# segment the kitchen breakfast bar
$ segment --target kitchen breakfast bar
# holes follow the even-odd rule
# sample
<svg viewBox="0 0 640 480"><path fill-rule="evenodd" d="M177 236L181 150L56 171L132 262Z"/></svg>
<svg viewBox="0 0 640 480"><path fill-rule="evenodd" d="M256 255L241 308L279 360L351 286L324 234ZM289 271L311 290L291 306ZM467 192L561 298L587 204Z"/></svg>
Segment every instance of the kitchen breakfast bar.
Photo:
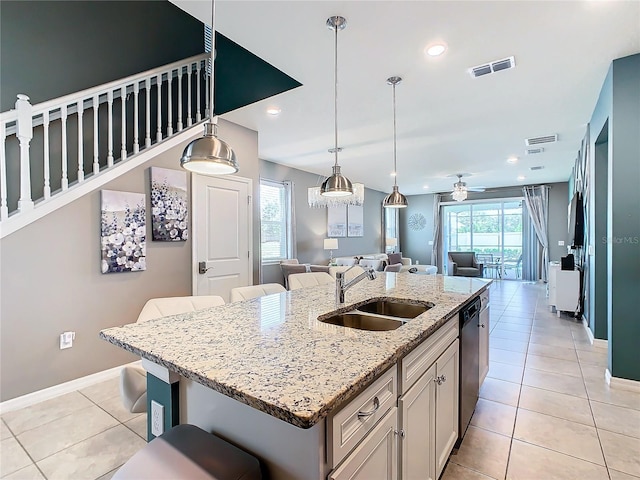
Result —
<svg viewBox="0 0 640 480"><path fill-rule="evenodd" d="M460 434L458 413L460 385L460 312L482 295L484 299L491 281L484 279L402 273L385 273L370 281L361 281L346 292L345 304L337 303L334 285L317 286L104 330L99 334L104 340L140 356L147 372L148 400L163 405L163 430L182 423L195 424L258 457L270 479L438 478ZM373 330L335 324L335 318L347 318L355 311L375 324L376 319L399 322L389 330ZM488 325L479 323L481 368L488 351ZM394 305L396 310L363 313L368 305ZM150 441L152 437L152 415L148 415Z"/></svg>

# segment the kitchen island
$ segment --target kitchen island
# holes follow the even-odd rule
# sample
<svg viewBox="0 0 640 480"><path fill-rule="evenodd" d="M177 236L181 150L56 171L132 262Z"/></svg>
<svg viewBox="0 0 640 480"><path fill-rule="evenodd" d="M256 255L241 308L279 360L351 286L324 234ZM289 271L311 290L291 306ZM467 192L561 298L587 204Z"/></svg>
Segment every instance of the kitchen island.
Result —
<svg viewBox="0 0 640 480"><path fill-rule="evenodd" d="M342 410L390 375L394 384L403 359L446 325L457 325L457 312L488 287L488 280L435 275L427 276L386 273L371 281L361 281L347 292L345 304L336 304L334 285L303 289L213 308L105 330L100 333L100 337L141 357L148 372L148 400L164 401L166 424L192 423L227 439L254 454L265 464L271 478L321 479L346 461L345 457L358 445L357 438L346 439L344 453L335 448L336 427L331 423ZM371 298L394 298L418 303L431 302L434 306L394 331L367 331L333 325L317 320L330 312L349 311ZM360 420L369 431L392 413L376 409L376 414ZM395 411L397 394L395 390L388 395ZM390 452L388 469L394 469L395 461Z"/></svg>

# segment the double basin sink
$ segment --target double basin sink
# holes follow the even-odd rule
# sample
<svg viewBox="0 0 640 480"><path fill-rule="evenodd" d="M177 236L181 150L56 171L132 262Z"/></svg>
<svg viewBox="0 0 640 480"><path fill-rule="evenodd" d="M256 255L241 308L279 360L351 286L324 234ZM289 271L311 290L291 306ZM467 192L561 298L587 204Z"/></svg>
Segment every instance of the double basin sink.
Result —
<svg viewBox="0 0 640 480"><path fill-rule="evenodd" d="M366 302L358 306L353 310L346 312L321 316L318 320L322 322L345 327L371 331L381 331L394 330L433 307L434 303L426 302L418 303L405 301L397 299L375 299Z"/></svg>

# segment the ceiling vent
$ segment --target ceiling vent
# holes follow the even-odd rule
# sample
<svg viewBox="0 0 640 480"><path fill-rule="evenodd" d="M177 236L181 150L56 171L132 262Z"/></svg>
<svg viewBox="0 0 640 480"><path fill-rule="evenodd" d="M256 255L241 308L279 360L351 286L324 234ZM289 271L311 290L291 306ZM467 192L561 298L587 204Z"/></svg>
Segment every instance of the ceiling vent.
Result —
<svg viewBox="0 0 640 480"><path fill-rule="evenodd" d="M554 143L558 141L558 137L557 133L552 135L549 135L529 138L525 139L526 146L530 146L549 143Z"/></svg>
<svg viewBox="0 0 640 480"><path fill-rule="evenodd" d="M537 148L532 148L526 149L525 153L526 155L530 155L539 154L544 152L544 148L542 147L535 147Z"/></svg>
<svg viewBox="0 0 640 480"><path fill-rule="evenodd" d="M545 169L544 168L544 166L534 166L530 167L530 170L534 171L539 170Z"/></svg>
<svg viewBox="0 0 640 480"><path fill-rule="evenodd" d="M469 71L470 75L475 78L486 75L490 74L495 73L502 70L510 69L515 67L515 60L513 56L507 58L470 68Z"/></svg>

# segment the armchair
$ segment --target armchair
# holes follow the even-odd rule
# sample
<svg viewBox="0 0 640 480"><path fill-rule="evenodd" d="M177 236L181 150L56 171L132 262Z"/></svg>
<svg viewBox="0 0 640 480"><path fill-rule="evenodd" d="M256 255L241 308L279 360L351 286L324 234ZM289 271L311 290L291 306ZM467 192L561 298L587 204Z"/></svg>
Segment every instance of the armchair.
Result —
<svg viewBox="0 0 640 480"><path fill-rule="evenodd" d="M476 259L475 252L448 252L448 275L453 276L478 277L482 277L484 266L482 263L478 263Z"/></svg>

